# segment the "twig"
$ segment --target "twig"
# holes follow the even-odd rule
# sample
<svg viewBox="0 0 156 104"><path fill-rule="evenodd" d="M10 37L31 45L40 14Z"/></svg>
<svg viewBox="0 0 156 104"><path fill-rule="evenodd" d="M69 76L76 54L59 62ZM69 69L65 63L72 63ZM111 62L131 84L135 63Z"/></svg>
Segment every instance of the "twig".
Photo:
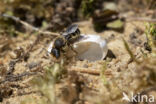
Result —
<svg viewBox="0 0 156 104"><path fill-rule="evenodd" d="M156 23L156 19L147 18L143 17L127 17L126 20L126 22L136 21L140 21L149 22Z"/></svg>
<svg viewBox="0 0 156 104"><path fill-rule="evenodd" d="M14 97L26 95L35 94L33 93L38 93L38 91L29 91L31 92L26 92L18 93L17 95L11 96Z"/></svg>
<svg viewBox="0 0 156 104"><path fill-rule="evenodd" d="M124 14L120 14L116 16L118 17L118 18L122 20L125 20L126 22L137 21L149 22L156 23L156 19L154 18L140 17L134 17L130 16L132 17L126 16Z"/></svg>
<svg viewBox="0 0 156 104"><path fill-rule="evenodd" d="M7 73L7 75L9 75L13 73L15 65L18 60L12 60L14 61L10 61L9 65L9 69Z"/></svg>
<svg viewBox="0 0 156 104"><path fill-rule="evenodd" d="M7 75L5 80L4 78L4 80L0 82L0 84L4 83L8 81L10 82L19 80L24 77L27 76L35 75L37 73L33 72L29 73L31 72L24 72L18 75Z"/></svg>
<svg viewBox="0 0 156 104"><path fill-rule="evenodd" d="M33 26L26 22L21 20L17 17L8 15L9 14L3 14L0 16L4 17L9 18L13 20L22 24L23 25L27 28L31 30L32 31L38 32L38 33L50 35L57 36L60 34L54 32L44 31L38 28Z"/></svg>
<svg viewBox="0 0 156 104"><path fill-rule="evenodd" d="M100 75L100 71L99 71L96 69L83 68L77 67L72 67L68 70L73 71L74 71L82 73L86 73L96 75Z"/></svg>
<svg viewBox="0 0 156 104"><path fill-rule="evenodd" d="M68 68L68 70L77 72L90 74L95 75L100 75L101 73L100 69L95 69L85 68L79 67L75 67L71 66L73 67ZM108 78L109 77L113 74L108 70L107 69L104 73L104 76L105 74Z"/></svg>

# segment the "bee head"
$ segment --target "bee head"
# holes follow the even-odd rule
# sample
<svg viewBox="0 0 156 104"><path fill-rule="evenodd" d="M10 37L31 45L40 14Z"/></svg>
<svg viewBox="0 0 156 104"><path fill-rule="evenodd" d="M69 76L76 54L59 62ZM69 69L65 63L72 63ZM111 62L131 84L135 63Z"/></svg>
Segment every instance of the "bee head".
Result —
<svg viewBox="0 0 156 104"><path fill-rule="evenodd" d="M57 60L60 56L60 50L59 50L55 48L54 47L51 51L51 52L55 58L56 56Z"/></svg>

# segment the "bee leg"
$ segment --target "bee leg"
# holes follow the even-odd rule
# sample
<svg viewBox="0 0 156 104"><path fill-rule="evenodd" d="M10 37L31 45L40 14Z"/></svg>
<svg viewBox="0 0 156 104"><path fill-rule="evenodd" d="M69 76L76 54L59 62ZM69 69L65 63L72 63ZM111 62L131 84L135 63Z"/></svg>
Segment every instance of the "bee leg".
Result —
<svg viewBox="0 0 156 104"><path fill-rule="evenodd" d="M71 45L70 47L71 49L74 53L74 57L71 58L71 62L75 63L76 59L77 61L76 55L77 57L78 53Z"/></svg>
<svg viewBox="0 0 156 104"><path fill-rule="evenodd" d="M60 51L63 53L65 53L65 51L63 50Z"/></svg>
<svg viewBox="0 0 156 104"><path fill-rule="evenodd" d="M74 49L74 48L70 45L71 50L77 55L79 53L75 50Z"/></svg>
<svg viewBox="0 0 156 104"><path fill-rule="evenodd" d="M76 32L79 36L80 33L80 30L78 28Z"/></svg>

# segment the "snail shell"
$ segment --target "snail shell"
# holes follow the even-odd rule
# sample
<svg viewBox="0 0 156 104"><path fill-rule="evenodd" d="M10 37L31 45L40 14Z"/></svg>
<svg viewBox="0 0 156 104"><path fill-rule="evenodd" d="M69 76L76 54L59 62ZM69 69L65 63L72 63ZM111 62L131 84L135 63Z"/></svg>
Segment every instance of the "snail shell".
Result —
<svg viewBox="0 0 156 104"><path fill-rule="evenodd" d="M86 60L90 61L103 60L105 57L108 51L107 44L106 40L101 37L98 35L91 35L93 34L86 35L82 35L84 34L80 35L83 37L78 41L74 43L74 50L77 51L78 54L77 57L79 60Z"/></svg>

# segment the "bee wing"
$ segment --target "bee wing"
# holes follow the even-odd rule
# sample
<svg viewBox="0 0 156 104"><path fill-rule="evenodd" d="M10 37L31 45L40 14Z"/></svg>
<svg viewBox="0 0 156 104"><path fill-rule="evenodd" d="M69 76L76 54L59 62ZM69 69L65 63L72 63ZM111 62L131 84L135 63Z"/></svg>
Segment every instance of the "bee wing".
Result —
<svg viewBox="0 0 156 104"><path fill-rule="evenodd" d="M70 33L74 33L78 27L78 25L74 24L72 25L71 25L67 28L66 32L70 34Z"/></svg>

